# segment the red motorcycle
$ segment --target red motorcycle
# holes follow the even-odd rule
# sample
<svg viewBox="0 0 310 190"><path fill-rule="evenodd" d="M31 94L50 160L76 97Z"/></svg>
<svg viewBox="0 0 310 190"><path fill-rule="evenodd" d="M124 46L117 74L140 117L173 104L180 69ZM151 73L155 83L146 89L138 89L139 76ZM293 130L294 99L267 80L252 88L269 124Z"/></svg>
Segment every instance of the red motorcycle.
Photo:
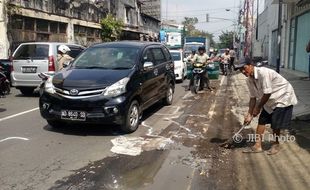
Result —
<svg viewBox="0 0 310 190"><path fill-rule="evenodd" d="M5 74L1 71L4 69L0 66L0 97L7 95L10 93L10 83Z"/></svg>

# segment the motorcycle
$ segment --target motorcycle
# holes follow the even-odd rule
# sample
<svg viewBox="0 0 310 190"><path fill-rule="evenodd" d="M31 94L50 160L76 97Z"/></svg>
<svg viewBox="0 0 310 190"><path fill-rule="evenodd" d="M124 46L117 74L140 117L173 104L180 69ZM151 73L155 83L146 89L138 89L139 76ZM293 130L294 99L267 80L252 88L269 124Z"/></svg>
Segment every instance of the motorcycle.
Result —
<svg viewBox="0 0 310 190"><path fill-rule="evenodd" d="M55 73L44 73L42 72L38 74L39 78L43 79L42 80L38 87L40 96L42 95L44 90L46 81L51 77L55 75ZM63 68L69 67L68 66L72 63L69 61L67 62L65 62L63 66Z"/></svg>
<svg viewBox="0 0 310 190"><path fill-rule="evenodd" d="M43 79L42 80L38 87L39 89L39 91L40 97L43 93L46 81L52 76L52 74L44 73L40 73L38 74L39 78Z"/></svg>
<svg viewBox="0 0 310 190"><path fill-rule="evenodd" d="M201 82L203 78L203 75L205 71L205 65L202 63L194 63L193 66L192 72L193 82L190 88L191 92L197 94L197 92L198 92L201 85Z"/></svg>
<svg viewBox="0 0 310 190"><path fill-rule="evenodd" d="M0 67L0 96L4 96L10 94L10 83L6 76L2 71L2 67Z"/></svg>
<svg viewBox="0 0 310 190"><path fill-rule="evenodd" d="M258 67L262 67L268 65L268 61L266 59L265 61L261 61L256 63L257 68Z"/></svg>

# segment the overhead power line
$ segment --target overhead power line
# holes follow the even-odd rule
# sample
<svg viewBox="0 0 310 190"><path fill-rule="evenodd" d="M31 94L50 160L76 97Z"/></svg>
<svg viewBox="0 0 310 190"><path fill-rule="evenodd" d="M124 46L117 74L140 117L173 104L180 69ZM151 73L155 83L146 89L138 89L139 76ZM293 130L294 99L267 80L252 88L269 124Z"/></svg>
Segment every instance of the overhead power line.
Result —
<svg viewBox="0 0 310 190"><path fill-rule="evenodd" d="M173 11L169 11L169 13L177 13L182 12L180 13L189 12L200 12L205 11L203 12L219 10L232 9L238 9L238 7L221 7L223 8L208 9L194 10L187 10Z"/></svg>

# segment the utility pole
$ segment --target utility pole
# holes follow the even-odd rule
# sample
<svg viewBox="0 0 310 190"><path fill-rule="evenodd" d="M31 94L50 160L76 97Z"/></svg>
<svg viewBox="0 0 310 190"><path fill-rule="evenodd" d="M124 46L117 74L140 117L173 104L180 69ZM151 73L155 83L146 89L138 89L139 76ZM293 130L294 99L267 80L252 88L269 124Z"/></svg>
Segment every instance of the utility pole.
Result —
<svg viewBox="0 0 310 190"><path fill-rule="evenodd" d="M258 42L258 29L259 25L258 24L259 10L259 0L257 0L257 13L256 26L256 39Z"/></svg>
<svg viewBox="0 0 310 190"><path fill-rule="evenodd" d="M166 16L166 22L168 19L168 0L166 0L166 14L165 12Z"/></svg>
<svg viewBox="0 0 310 190"><path fill-rule="evenodd" d="M253 36L254 30L254 0L251 0L251 13L250 11L251 15L251 20L252 18L251 23L251 36L250 40L251 46L251 50L250 54L253 59L253 40L254 34Z"/></svg>
<svg viewBox="0 0 310 190"><path fill-rule="evenodd" d="M248 27L249 23L249 1L247 0L245 0L245 7L244 9L246 14L245 18L246 16L245 20L246 24L245 29L246 27L245 36L245 47L244 56L248 56L248 42L249 28L248 30L249 26Z"/></svg>
<svg viewBox="0 0 310 190"><path fill-rule="evenodd" d="M283 0L279 0L278 21L278 50L277 48L278 52L277 63L276 70L279 74L280 73L281 57L281 41L282 25L282 8Z"/></svg>

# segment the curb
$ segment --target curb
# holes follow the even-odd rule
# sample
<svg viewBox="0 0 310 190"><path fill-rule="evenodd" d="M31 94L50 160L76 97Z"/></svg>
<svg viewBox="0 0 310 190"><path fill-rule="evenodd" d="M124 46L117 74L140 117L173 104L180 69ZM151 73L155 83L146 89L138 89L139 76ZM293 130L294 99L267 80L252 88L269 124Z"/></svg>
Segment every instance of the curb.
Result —
<svg viewBox="0 0 310 190"><path fill-rule="evenodd" d="M310 121L310 112L306 112L304 113L299 115L293 116L292 120L301 121Z"/></svg>

